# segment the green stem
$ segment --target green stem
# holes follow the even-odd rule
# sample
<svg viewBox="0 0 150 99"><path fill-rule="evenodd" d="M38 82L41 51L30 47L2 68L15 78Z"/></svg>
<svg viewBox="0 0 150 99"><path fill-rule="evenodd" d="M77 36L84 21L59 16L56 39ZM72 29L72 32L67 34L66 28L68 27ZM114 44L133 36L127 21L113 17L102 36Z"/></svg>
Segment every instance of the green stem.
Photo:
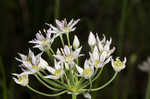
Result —
<svg viewBox="0 0 150 99"><path fill-rule="evenodd" d="M64 41L62 35L62 33L60 36L61 42L64 48L65 44L64 46Z"/></svg>
<svg viewBox="0 0 150 99"><path fill-rule="evenodd" d="M7 99L7 90L6 81L6 77L4 68L1 57L0 58L0 68L2 75L3 80L2 81L3 93L3 99Z"/></svg>
<svg viewBox="0 0 150 99"><path fill-rule="evenodd" d="M106 83L100 87L92 89L90 90L93 91L97 91L102 89L109 85L116 77L118 73L117 71L110 80Z"/></svg>
<svg viewBox="0 0 150 99"><path fill-rule="evenodd" d="M57 91L61 89L57 89L52 87L48 85L38 77L37 73L35 76L39 81L39 82L48 88L52 90Z"/></svg>
<svg viewBox="0 0 150 99"><path fill-rule="evenodd" d="M44 76L39 72L38 74L43 80L52 85L58 88L64 89L67 88L66 84L61 84L58 82L53 81L42 77Z"/></svg>
<svg viewBox="0 0 150 99"><path fill-rule="evenodd" d="M72 99L77 99L77 96L73 94L72 95Z"/></svg>
<svg viewBox="0 0 150 99"><path fill-rule="evenodd" d="M149 72L148 82L146 92L145 99L150 99L150 74Z"/></svg>
<svg viewBox="0 0 150 99"><path fill-rule="evenodd" d="M93 82L98 78L99 78L103 70L103 68L101 68L101 69L97 75L95 75L97 76L93 78L95 79L92 79L92 83ZM81 88L85 88L91 83L88 83L88 81L84 83L82 87L81 85ZM82 82L81 81L81 83L82 83Z"/></svg>
<svg viewBox="0 0 150 99"><path fill-rule="evenodd" d="M65 90L55 94L50 94L44 93L34 89L28 85L27 84L27 88L28 88L32 91L38 94L45 96L58 96L63 94L67 92L67 90Z"/></svg>
<svg viewBox="0 0 150 99"><path fill-rule="evenodd" d="M103 66L98 74L92 81L93 82L98 78L99 78L103 70Z"/></svg>
<svg viewBox="0 0 150 99"><path fill-rule="evenodd" d="M69 47L70 45L69 33L67 33L67 40Z"/></svg>
<svg viewBox="0 0 150 99"><path fill-rule="evenodd" d="M50 48L51 53L54 54L55 54L52 48Z"/></svg>

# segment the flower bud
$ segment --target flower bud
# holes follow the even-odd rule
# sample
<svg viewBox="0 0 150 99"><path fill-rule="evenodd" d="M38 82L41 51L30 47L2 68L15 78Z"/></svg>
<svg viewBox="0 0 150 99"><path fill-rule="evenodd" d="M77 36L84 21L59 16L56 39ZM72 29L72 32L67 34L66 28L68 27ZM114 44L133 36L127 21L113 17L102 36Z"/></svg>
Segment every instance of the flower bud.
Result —
<svg viewBox="0 0 150 99"><path fill-rule="evenodd" d="M90 32L88 40L88 44L92 47L96 44L96 39L93 33L91 32Z"/></svg>
<svg viewBox="0 0 150 99"><path fill-rule="evenodd" d="M80 44L78 37L76 35L74 36L73 45L74 50L75 49L79 48Z"/></svg>

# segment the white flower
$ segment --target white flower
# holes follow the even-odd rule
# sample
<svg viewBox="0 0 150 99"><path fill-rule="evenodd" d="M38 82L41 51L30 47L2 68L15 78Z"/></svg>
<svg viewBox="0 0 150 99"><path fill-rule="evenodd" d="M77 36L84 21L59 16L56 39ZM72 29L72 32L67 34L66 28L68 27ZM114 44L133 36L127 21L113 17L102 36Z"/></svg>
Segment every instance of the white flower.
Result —
<svg viewBox="0 0 150 99"><path fill-rule="evenodd" d="M53 75L50 75L44 76L44 78L57 79L61 78L63 76L64 72L63 67L63 63L59 62L56 62L55 60L55 68L49 67L47 67L47 70Z"/></svg>
<svg viewBox="0 0 150 99"><path fill-rule="evenodd" d="M141 71L146 72L150 72L150 56L149 58L148 56L147 61L145 61L140 65L138 65L138 67Z"/></svg>
<svg viewBox="0 0 150 99"><path fill-rule="evenodd" d="M125 57L123 63L119 58L118 56L115 61L112 59L111 58L111 62L113 69L117 72L119 72L126 67L126 59Z"/></svg>
<svg viewBox="0 0 150 99"><path fill-rule="evenodd" d="M54 55L55 58L62 62L67 63L71 65L74 65L74 60L83 55L81 53L80 55L81 47L77 49L74 51L73 52L72 47L66 46L65 45L64 49L61 49L61 54Z"/></svg>
<svg viewBox="0 0 150 99"><path fill-rule="evenodd" d="M73 45L74 50L75 49L79 48L80 44L78 37L76 35L74 36Z"/></svg>
<svg viewBox="0 0 150 99"><path fill-rule="evenodd" d="M96 43L96 39L93 33L91 31L88 38L88 43L92 48Z"/></svg>
<svg viewBox="0 0 150 99"><path fill-rule="evenodd" d="M107 53L107 57L108 57L115 51L115 47L114 46L111 50L110 47L111 44L112 40L110 37L110 40L106 40L105 35L102 36L104 36L103 40L100 40L98 36L98 33L96 37L98 49L100 52L101 53L104 51L108 52Z"/></svg>
<svg viewBox="0 0 150 99"><path fill-rule="evenodd" d="M35 56L33 52L29 49L29 53L28 56L22 55L24 54L19 54L21 58L22 59L15 58L23 64L20 65L22 69L24 72L29 72L27 73L33 74L41 70L41 69L45 69L48 65L48 63L42 58L41 57L42 53L39 54Z"/></svg>
<svg viewBox="0 0 150 99"><path fill-rule="evenodd" d="M16 76L16 77L13 77L14 80L18 84L23 86L27 86L29 82L29 79L28 79L28 74L22 73L20 74L13 73L12 75ZM18 77L16 78L16 77Z"/></svg>
<svg viewBox="0 0 150 99"><path fill-rule="evenodd" d="M83 69L80 67L76 65L77 71L79 72L79 76L83 76L85 79L89 79L92 75L94 72L94 67L90 65L89 61L87 60L85 60L84 67L84 69Z"/></svg>
<svg viewBox="0 0 150 99"><path fill-rule="evenodd" d="M57 34L55 35L58 36L61 34L68 33L73 31L77 28L73 26L75 26L80 20L80 19L74 21L73 18L68 24L65 18L64 20L61 21L57 20L56 21L56 27L54 27L54 26L50 24L51 29L52 27L52 32Z"/></svg>
<svg viewBox="0 0 150 99"><path fill-rule="evenodd" d="M55 38L56 37L51 35L52 33L51 34L51 30L50 28L46 34L46 37L44 37L41 33L41 32L36 34L36 38L33 40L29 41L29 43L32 43L36 45L34 46L32 47L34 48L38 48L42 51L48 50L51 46L51 45L53 42ZM45 32L46 32L46 31L45 30Z"/></svg>
<svg viewBox="0 0 150 99"><path fill-rule="evenodd" d="M104 51L101 53L99 53L97 46L95 46L93 52L94 53L89 53L90 55L91 64L95 66L97 68L101 68L102 67L110 61L111 57L112 56L108 57L107 58L107 53L108 52Z"/></svg>

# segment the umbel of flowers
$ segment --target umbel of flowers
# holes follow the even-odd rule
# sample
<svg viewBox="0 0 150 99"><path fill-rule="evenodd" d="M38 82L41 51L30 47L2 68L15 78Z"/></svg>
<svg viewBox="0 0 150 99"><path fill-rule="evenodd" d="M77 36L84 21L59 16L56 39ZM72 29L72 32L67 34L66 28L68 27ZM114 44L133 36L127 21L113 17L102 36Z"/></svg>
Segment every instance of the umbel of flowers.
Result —
<svg viewBox="0 0 150 99"><path fill-rule="evenodd" d="M74 26L79 22L79 18L78 20L74 20L72 19L68 24L65 18L63 21L56 20L56 26L54 26L50 24L48 24L49 28L48 30L44 30L43 34L40 32L35 35L35 39L29 41L30 44L34 44L33 48L37 48L42 52L36 55L29 48L29 52L28 55L26 55L19 53L20 58L16 58L16 60L20 62L19 68L20 67L22 71L20 74L12 73L14 81L18 84L28 88L38 94L46 96L57 96L66 93L72 94L72 98L75 99L77 95L82 94L87 98L91 98L90 94L89 93L93 91L97 91L102 89L104 88L112 82L120 71L126 67L126 57L122 60L118 57L114 60L112 54L115 50L115 47L111 48L110 46L112 42L112 39L107 40L105 36L103 34L103 39L99 38L98 34L95 35L91 32L89 33L88 42L90 48L89 55L86 55L87 57L84 62L80 64L80 59L85 56L84 54L81 54L82 47L78 38L75 34L74 39L72 44L70 41L70 35L72 36L71 32L75 31L76 27ZM103 70L104 66L109 63L111 63L111 65L115 72L112 78L107 82L99 87L95 88L92 87L92 83L97 80L100 76ZM36 89L33 88L29 85L30 79L29 80L30 75L34 75L40 83L49 89L56 92L55 94L41 92ZM55 51L53 50L52 45L56 38L60 38L60 39L62 46ZM43 53L47 53L47 54L50 58L46 60L42 58ZM53 65L48 63L47 61L53 61ZM67 39L68 40L63 40L65 35ZM67 41L67 43L63 42Z"/></svg>

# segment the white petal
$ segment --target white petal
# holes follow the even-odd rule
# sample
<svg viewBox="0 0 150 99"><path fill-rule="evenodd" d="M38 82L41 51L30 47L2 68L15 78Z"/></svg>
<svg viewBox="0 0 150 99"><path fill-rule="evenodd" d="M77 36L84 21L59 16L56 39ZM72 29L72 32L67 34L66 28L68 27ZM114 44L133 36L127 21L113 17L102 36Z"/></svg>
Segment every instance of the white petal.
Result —
<svg viewBox="0 0 150 99"><path fill-rule="evenodd" d="M27 56L24 55L20 53L18 53L22 60L26 60Z"/></svg>
<svg viewBox="0 0 150 99"><path fill-rule="evenodd" d="M97 47L95 45L93 52L93 56L94 60L99 60L99 53Z"/></svg>
<svg viewBox="0 0 150 99"><path fill-rule="evenodd" d="M81 46L80 48L76 49L73 53L73 57L75 60L78 56L79 57L80 52L82 48ZM81 56L82 56L82 55L81 54Z"/></svg>
<svg viewBox="0 0 150 99"><path fill-rule="evenodd" d="M41 41L45 38L44 37L42 34L38 33L37 32L36 37L37 39Z"/></svg>
<svg viewBox="0 0 150 99"><path fill-rule="evenodd" d="M76 65L76 68L78 72L82 75L83 71L84 70L80 67Z"/></svg>
<svg viewBox="0 0 150 99"><path fill-rule="evenodd" d="M70 55L71 51L70 53L70 50L68 46L65 46L64 49L65 55Z"/></svg>
<svg viewBox="0 0 150 99"><path fill-rule="evenodd" d="M104 49L102 43L99 38L97 33L96 37L98 45L99 50L102 51Z"/></svg>
<svg viewBox="0 0 150 99"><path fill-rule="evenodd" d="M123 63L124 64L125 64L127 60L125 56Z"/></svg>
<svg viewBox="0 0 150 99"><path fill-rule="evenodd" d="M52 75L47 75L49 76L44 76L44 78L55 79L59 79L59 77Z"/></svg>
<svg viewBox="0 0 150 99"><path fill-rule="evenodd" d="M107 52L105 51L104 50L100 57L100 61L103 62L105 61L103 60L105 60L107 56Z"/></svg>
<svg viewBox="0 0 150 99"><path fill-rule="evenodd" d="M74 21L72 25L71 24L70 28L74 28L72 27L74 26L81 20L79 19L75 21Z"/></svg>
<svg viewBox="0 0 150 99"><path fill-rule="evenodd" d="M61 61L65 61L64 57L59 55L54 55L55 58Z"/></svg>
<svg viewBox="0 0 150 99"><path fill-rule="evenodd" d="M49 66L49 68L47 65L46 69L51 73L54 74L55 73L55 69L53 69L53 68Z"/></svg>
<svg viewBox="0 0 150 99"><path fill-rule="evenodd" d="M64 24L60 21L56 19L56 23L59 28L64 27Z"/></svg>
<svg viewBox="0 0 150 99"><path fill-rule="evenodd" d="M71 20L68 24L69 28L72 24L73 22L73 19L71 19Z"/></svg>
<svg viewBox="0 0 150 99"><path fill-rule="evenodd" d="M44 70L48 65L48 63L42 58L40 58L40 64L39 62L40 68L41 66Z"/></svg>
<svg viewBox="0 0 150 99"><path fill-rule="evenodd" d="M60 63L61 62L56 62L56 59L55 61L55 69L57 70L61 68Z"/></svg>
<svg viewBox="0 0 150 99"><path fill-rule="evenodd" d="M89 61L87 60L85 60L84 65L84 69L90 68L89 65Z"/></svg>

